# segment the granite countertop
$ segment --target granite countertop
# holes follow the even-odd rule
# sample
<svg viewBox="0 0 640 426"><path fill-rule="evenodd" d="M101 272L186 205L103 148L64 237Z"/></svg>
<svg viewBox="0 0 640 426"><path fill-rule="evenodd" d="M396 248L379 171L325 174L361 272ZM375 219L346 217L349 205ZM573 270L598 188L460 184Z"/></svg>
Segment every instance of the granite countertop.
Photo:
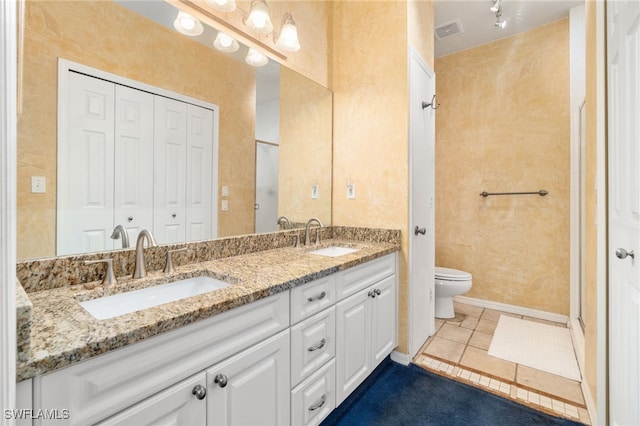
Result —
<svg viewBox="0 0 640 426"><path fill-rule="evenodd" d="M324 241L319 247L281 248L176 267L175 272L169 275L159 271L150 272L145 279L118 278L118 283L106 289L98 282L68 286L29 293L28 297L32 306L29 356L17 364L17 377L19 381L51 372L109 351L129 345L159 334L283 291L398 250L400 244L333 239ZM211 292L105 320L96 320L78 302L103 296L160 284L198 275L207 275L232 283L228 287ZM336 257L327 257L307 253L317 248L332 245L355 248L359 251Z"/></svg>

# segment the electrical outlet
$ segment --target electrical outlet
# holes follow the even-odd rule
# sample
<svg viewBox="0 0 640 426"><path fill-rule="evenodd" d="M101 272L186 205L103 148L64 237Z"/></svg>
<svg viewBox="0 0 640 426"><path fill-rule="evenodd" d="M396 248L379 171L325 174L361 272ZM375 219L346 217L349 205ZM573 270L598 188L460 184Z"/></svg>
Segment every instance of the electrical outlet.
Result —
<svg viewBox="0 0 640 426"><path fill-rule="evenodd" d="M46 191L46 181L45 177L41 176L32 176L31 179L31 192L34 193L45 193Z"/></svg>
<svg viewBox="0 0 640 426"><path fill-rule="evenodd" d="M314 184L311 188L311 199L318 199L319 197L319 188L318 184Z"/></svg>
<svg viewBox="0 0 640 426"><path fill-rule="evenodd" d="M350 180L347 184L347 199L355 199L356 197L355 187L355 183L351 181Z"/></svg>
<svg viewBox="0 0 640 426"><path fill-rule="evenodd" d="M228 186L224 185L221 189L221 194L223 197L227 197L229 194L229 190Z"/></svg>
<svg viewBox="0 0 640 426"><path fill-rule="evenodd" d="M221 210L224 211L228 211L228 200L222 200L221 203Z"/></svg>

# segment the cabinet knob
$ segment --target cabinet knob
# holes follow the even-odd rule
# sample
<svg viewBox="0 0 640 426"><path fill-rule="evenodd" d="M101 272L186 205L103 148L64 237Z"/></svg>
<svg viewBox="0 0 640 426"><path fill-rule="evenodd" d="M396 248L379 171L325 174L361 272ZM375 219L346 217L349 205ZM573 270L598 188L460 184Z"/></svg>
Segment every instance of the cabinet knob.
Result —
<svg viewBox="0 0 640 426"><path fill-rule="evenodd" d="M177 214L176 213L172 213L171 217L172 215L172 218L176 218L177 216Z"/></svg>
<svg viewBox="0 0 640 426"><path fill-rule="evenodd" d="M227 387L226 386L228 382L228 378L225 375L221 374L217 374L214 379L214 383L219 384L217 385L221 388Z"/></svg>
<svg viewBox="0 0 640 426"><path fill-rule="evenodd" d="M127 218L128 222L132 222L133 221L133 217L131 216L130 216Z"/></svg>
<svg viewBox="0 0 640 426"><path fill-rule="evenodd" d="M381 295L381 290L379 289L375 289L374 291L376 295L379 295L377 296Z"/></svg>
<svg viewBox="0 0 640 426"><path fill-rule="evenodd" d="M375 298L376 296L376 294L375 290L372 290L368 292L368 297Z"/></svg>
<svg viewBox="0 0 640 426"><path fill-rule="evenodd" d="M192 392L193 396L194 394L198 400L203 400L206 396L206 389L204 386L200 385L196 385L193 389Z"/></svg>

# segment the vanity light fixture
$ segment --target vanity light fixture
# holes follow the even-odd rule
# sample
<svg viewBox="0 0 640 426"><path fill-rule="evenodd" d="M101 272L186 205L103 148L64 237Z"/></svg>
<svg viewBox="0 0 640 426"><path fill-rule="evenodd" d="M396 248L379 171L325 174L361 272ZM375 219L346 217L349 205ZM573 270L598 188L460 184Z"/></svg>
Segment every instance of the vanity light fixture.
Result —
<svg viewBox="0 0 640 426"><path fill-rule="evenodd" d="M234 11L237 7L236 0L205 0L207 5L216 10L222 12L230 12Z"/></svg>
<svg viewBox="0 0 640 426"><path fill-rule="evenodd" d="M490 11L496 13L500 11L501 4L501 0L493 0L493 4L490 8Z"/></svg>
<svg viewBox="0 0 640 426"><path fill-rule="evenodd" d="M230 53L235 52L239 49L239 43L234 39L228 35L220 31L219 31L213 43L214 47L218 50L222 52Z"/></svg>
<svg viewBox="0 0 640 426"><path fill-rule="evenodd" d="M268 6L264 0L252 0L251 7L249 15L245 22L245 24L250 30L260 34L270 34L273 30L273 25L269 14L269 10Z"/></svg>
<svg viewBox="0 0 640 426"><path fill-rule="evenodd" d="M204 29L202 24L197 20L190 15L184 12L179 11L177 16L173 23L174 28L179 32L184 35L191 36L197 36L203 33Z"/></svg>
<svg viewBox="0 0 640 426"><path fill-rule="evenodd" d="M267 57L263 54L252 48L249 48L248 52L245 58L246 63L255 67L260 67L266 65L269 61Z"/></svg>
<svg viewBox="0 0 640 426"><path fill-rule="evenodd" d="M285 51L294 52L300 50L300 45L297 32L297 28L294 20L292 16L289 12L286 12L283 17L282 24L279 36L276 42L277 47Z"/></svg>

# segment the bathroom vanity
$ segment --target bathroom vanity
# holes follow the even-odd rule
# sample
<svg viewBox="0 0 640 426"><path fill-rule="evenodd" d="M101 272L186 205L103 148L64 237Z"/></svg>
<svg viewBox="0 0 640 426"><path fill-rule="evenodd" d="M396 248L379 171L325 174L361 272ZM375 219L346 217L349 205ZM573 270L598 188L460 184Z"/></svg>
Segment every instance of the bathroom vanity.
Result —
<svg viewBox="0 0 640 426"><path fill-rule="evenodd" d="M78 302L104 292L103 288L87 290L78 285L29 294L33 304L33 321L31 357L19 366L21 407L37 410L67 410L55 420L36 420L33 424L159 424L193 425L274 424L317 424L348 396L396 346L397 244L330 240L323 243L332 255L313 254L310 248L282 248L178 267L176 276L193 276L204 273L229 280L230 286L207 293L105 320L95 320ZM338 246L354 248L350 253L342 254L331 248ZM160 279L152 273L149 280ZM117 285L132 286L127 282Z"/></svg>

